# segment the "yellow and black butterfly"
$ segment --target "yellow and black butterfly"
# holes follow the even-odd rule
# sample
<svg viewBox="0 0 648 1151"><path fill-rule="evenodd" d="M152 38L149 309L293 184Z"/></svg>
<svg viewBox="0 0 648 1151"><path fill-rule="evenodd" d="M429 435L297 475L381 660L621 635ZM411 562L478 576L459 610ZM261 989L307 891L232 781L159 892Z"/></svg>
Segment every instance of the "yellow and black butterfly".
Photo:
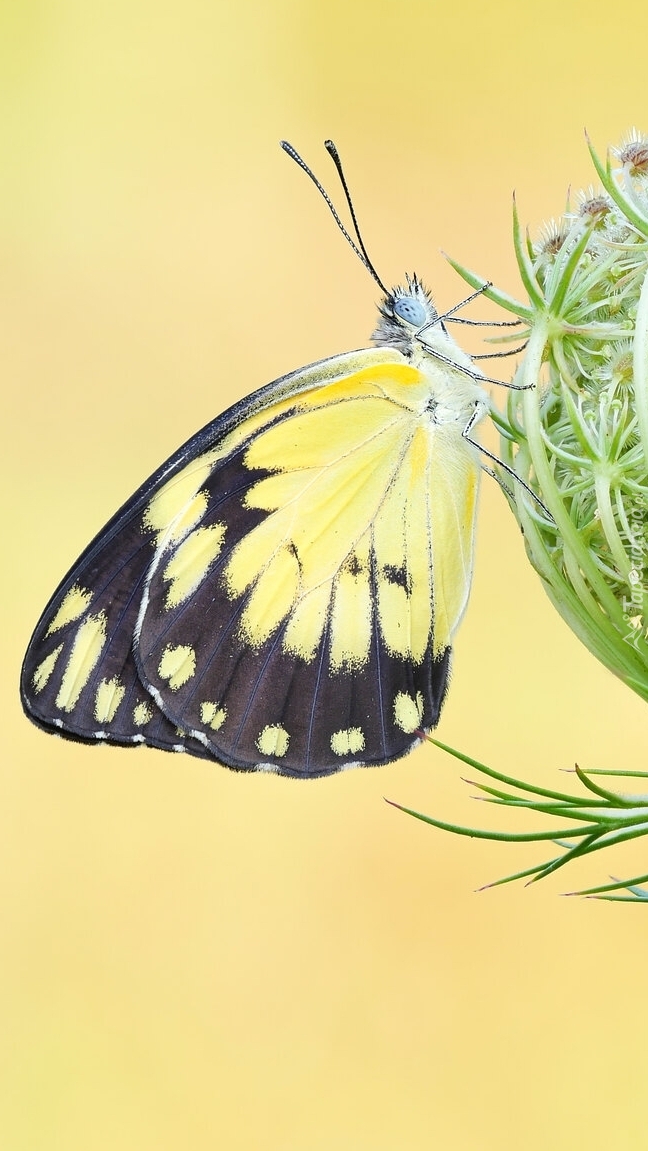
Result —
<svg viewBox="0 0 648 1151"><path fill-rule="evenodd" d="M372 348L334 356L283 377L242 400L196 434L141 486L89 545L54 594L33 635L23 664L21 691L26 715L44 730L78 741L150 746L208 757L238 770L268 770L299 778L319 777L356 765L381 765L405 755L437 721L447 688L452 640L469 595L480 463L470 432L487 411L488 401L472 361L454 342L417 276L387 292L367 257L335 147L327 141L349 202L359 247L353 242L321 185L290 145L283 145L318 185L344 234L384 291Z"/></svg>

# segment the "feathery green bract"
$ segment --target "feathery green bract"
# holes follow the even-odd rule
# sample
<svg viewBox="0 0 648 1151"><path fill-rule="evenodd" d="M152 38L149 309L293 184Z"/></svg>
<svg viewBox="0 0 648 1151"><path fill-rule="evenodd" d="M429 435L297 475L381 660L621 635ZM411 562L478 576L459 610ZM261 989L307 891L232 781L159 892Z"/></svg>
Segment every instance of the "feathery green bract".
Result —
<svg viewBox="0 0 648 1151"><path fill-rule="evenodd" d="M473 272L450 261L467 282L508 313L517 315L523 325L497 342L527 340L525 353L512 383L525 390L510 390L505 412L493 409L503 463L524 482L511 486L510 476L502 475L502 487L524 535L527 554L554 606L590 651L639 696L648 701L648 138L635 131L602 162L589 146L603 190L582 192L559 220L545 226L535 244L523 235L514 205L513 244L528 302L520 303ZM479 771L531 795L531 799L479 785L492 802L574 820L579 831L561 829L555 836L570 838L554 859L498 882L525 877L542 878L576 857L648 832L648 797L628 798L595 787L589 771L578 776L597 800L548 792L505 777L467 759ZM590 889L582 893L609 899L648 900L648 894L637 885L648 880L647 876ZM457 833L507 839L549 839L549 835L486 833L427 819ZM531 498L528 488L537 494L540 504Z"/></svg>
<svg viewBox="0 0 648 1151"><path fill-rule="evenodd" d="M642 698L648 698L648 140L636 133L611 153L619 168L605 167L591 151L605 191L581 193L575 208L545 227L537 243L525 245L514 213L514 245L529 304L519 304L491 287L483 294L523 320L528 344L514 382L529 389L510 392L506 413L497 413L502 459L536 492L553 518L547 518L519 483L509 501L524 534L527 553L555 607L592 652ZM482 286L485 280L453 264L472 286Z"/></svg>

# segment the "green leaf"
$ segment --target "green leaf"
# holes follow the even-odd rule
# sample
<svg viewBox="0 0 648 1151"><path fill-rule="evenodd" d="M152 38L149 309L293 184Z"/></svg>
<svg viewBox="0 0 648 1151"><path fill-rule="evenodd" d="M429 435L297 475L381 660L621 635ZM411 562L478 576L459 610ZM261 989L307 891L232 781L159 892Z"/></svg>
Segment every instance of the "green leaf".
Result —
<svg viewBox="0 0 648 1151"><path fill-rule="evenodd" d="M583 828L571 828L548 832L515 833L493 832L482 829L467 827L438 820L397 803L384 797L387 803L407 814L434 827L468 837L488 840L512 842L533 842L547 840L552 840L558 835L564 838L582 836Z"/></svg>
<svg viewBox="0 0 648 1151"><path fill-rule="evenodd" d="M507 311L530 323L533 318L533 311L506 293L491 286L483 291L483 296ZM473 288L480 289L490 282L462 265L443 252L446 259L458 274Z"/></svg>
<svg viewBox="0 0 648 1151"><path fill-rule="evenodd" d="M546 308L546 304L542 290L536 278L534 269L526 251L521 232L515 197L513 197L513 234L514 248L521 277L530 299L536 310L544 312Z"/></svg>

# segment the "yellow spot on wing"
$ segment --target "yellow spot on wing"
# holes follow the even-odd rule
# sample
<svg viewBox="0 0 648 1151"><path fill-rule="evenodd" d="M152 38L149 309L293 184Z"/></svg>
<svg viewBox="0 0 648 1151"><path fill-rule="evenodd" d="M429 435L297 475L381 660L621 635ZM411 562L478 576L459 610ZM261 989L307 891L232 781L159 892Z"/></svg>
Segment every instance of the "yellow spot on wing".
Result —
<svg viewBox="0 0 648 1151"><path fill-rule="evenodd" d="M396 724L406 733L410 734L417 730L420 726L423 714L423 697L419 691L414 698L405 692L398 692L394 701L394 716Z"/></svg>
<svg viewBox="0 0 648 1151"><path fill-rule="evenodd" d="M369 575L368 545L364 547L364 555L359 556L357 550L335 580L335 587L331 620L330 645L330 666L335 671L343 668L347 670L359 669L367 662L371 642L372 602Z"/></svg>
<svg viewBox="0 0 648 1151"><path fill-rule="evenodd" d="M125 688L116 676L109 680L103 679L96 690L94 715L97 721L103 723L112 721L125 694Z"/></svg>
<svg viewBox="0 0 648 1151"><path fill-rule="evenodd" d="M208 478L213 466L213 453L207 453L192 462L169 480L155 495L146 508L143 518L143 526L157 533L158 543L168 534L170 540L179 539L201 519L207 507L207 495L199 490Z"/></svg>
<svg viewBox="0 0 648 1151"><path fill-rule="evenodd" d="M294 471L277 473L255 483L247 492L243 502L245 507L273 511L299 498L304 494L305 490L319 475L319 468L302 468Z"/></svg>
<svg viewBox="0 0 648 1151"><path fill-rule="evenodd" d="M171 690L176 691L195 674L196 664L196 657L194 649L190 645L170 646L165 647L158 668L158 673L161 679L167 680Z"/></svg>
<svg viewBox="0 0 648 1151"><path fill-rule="evenodd" d="M265 755L273 755L279 757L283 757L287 752L290 738L288 732L280 725L267 725L260 734L256 742L256 746L261 753Z"/></svg>
<svg viewBox="0 0 648 1151"><path fill-rule="evenodd" d="M403 459L397 476L376 519L373 538L378 572L378 612L383 639L390 652L420 663L429 645L432 622L432 579L430 546L430 486L434 481L430 475L429 463L431 448L435 431L430 426L417 428Z"/></svg>
<svg viewBox="0 0 648 1151"><path fill-rule="evenodd" d="M432 447L431 466L434 482L430 488L430 510L434 611L434 656L438 655L449 646L467 603L472 572L472 557L475 513L479 474L479 466L457 427L445 426L436 431Z"/></svg>
<svg viewBox="0 0 648 1151"><path fill-rule="evenodd" d="M391 582L387 579L379 579L378 584L378 599L379 615L382 637L389 652L403 657L412 656L411 647L410 624L410 598L406 589Z"/></svg>
<svg viewBox="0 0 648 1151"><path fill-rule="evenodd" d="M299 568L295 556L288 549L283 548L274 555L262 573L251 594L241 618L240 633L253 647L258 648L271 636L289 612L297 595L299 583Z"/></svg>
<svg viewBox="0 0 648 1151"><path fill-rule="evenodd" d="M431 468L430 454L434 433L433 429L419 428L414 436L407 459L408 473L407 479L408 487L404 516L404 525L406 545L406 568L410 585L409 596L409 649L414 662L422 661L429 645L432 622L432 585L430 533L431 527L430 489L436 481Z"/></svg>
<svg viewBox="0 0 648 1151"><path fill-rule="evenodd" d="M98 661L105 643L107 619L105 612L101 612L96 616L89 616L78 628L72 649L62 680L56 700L56 706L62 710L70 712L74 709L81 693Z"/></svg>
<svg viewBox="0 0 648 1151"><path fill-rule="evenodd" d="M77 619L85 612L93 597L92 591L83 588L76 583L66 594L56 614L48 627L46 635L50 635L69 623Z"/></svg>
<svg viewBox="0 0 648 1151"><path fill-rule="evenodd" d="M326 624L331 595L331 585L330 581L316 587L299 599L291 614L284 633L283 646L285 651L308 661L314 657L323 635Z"/></svg>
<svg viewBox="0 0 648 1151"><path fill-rule="evenodd" d="M166 609L174 608L189 597L206 576L210 566L221 552L226 529L224 524L217 523L211 526L195 529L180 545L164 569L163 578L170 583L165 602Z"/></svg>
<svg viewBox="0 0 648 1151"><path fill-rule="evenodd" d="M133 708L133 721L136 726L143 726L150 721L153 716L153 708L149 703L141 701Z"/></svg>
<svg viewBox="0 0 648 1151"><path fill-rule="evenodd" d="M365 745L365 738L361 729L357 727L339 730L332 735L330 742L331 750L337 755L342 756L348 754L354 754L364 749Z"/></svg>
<svg viewBox="0 0 648 1151"><path fill-rule="evenodd" d="M187 504L183 510L174 521L172 529L167 537L169 541L175 541L182 538L189 530L201 520L207 510L208 502L207 494L203 491L198 491Z"/></svg>
<svg viewBox="0 0 648 1151"><path fill-rule="evenodd" d="M231 598L241 595L259 576L265 566L269 563L273 556L286 543L287 531L283 517L271 515L245 536L235 547L224 571L224 580L227 591Z"/></svg>
<svg viewBox="0 0 648 1151"><path fill-rule="evenodd" d="M200 715L203 723L210 726L214 730L219 730L225 721L227 713L227 709L215 702L205 701L200 705Z"/></svg>
<svg viewBox="0 0 648 1151"><path fill-rule="evenodd" d="M34 689L37 694L45 687L54 669L57 660L63 648L63 643L56 648L39 664L32 677L32 682Z"/></svg>

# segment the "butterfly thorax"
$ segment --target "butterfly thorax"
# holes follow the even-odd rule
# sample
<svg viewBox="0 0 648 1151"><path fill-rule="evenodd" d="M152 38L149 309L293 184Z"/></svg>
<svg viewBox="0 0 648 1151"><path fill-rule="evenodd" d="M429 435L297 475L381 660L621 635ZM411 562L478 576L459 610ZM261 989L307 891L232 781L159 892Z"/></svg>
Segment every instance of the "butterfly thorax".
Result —
<svg viewBox="0 0 648 1151"><path fill-rule="evenodd" d="M398 349L411 365L423 373L430 385L430 394L427 408L435 424L455 425L461 434L466 425L482 419L488 408L488 397L484 390L475 380L480 374L468 355L462 350L449 334L435 307L430 293L415 274L406 278L406 284L395 288L384 297L379 307L380 320L371 338L376 345Z"/></svg>

